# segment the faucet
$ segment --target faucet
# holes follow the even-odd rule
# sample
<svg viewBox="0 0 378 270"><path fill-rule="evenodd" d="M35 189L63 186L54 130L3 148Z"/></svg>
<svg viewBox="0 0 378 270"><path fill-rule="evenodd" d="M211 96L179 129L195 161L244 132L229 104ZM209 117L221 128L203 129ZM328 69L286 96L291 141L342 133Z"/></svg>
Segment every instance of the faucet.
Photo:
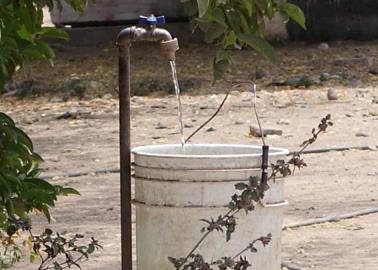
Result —
<svg viewBox="0 0 378 270"><path fill-rule="evenodd" d="M175 61L175 53L179 48L177 39L172 37L168 31L157 26L165 23L165 16L155 17L153 14L147 17L143 16L139 16L139 26L133 26L123 29L118 35L116 44L119 50L119 94L120 151L120 173L121 207L121 240L122 270L132 270L132 230L131 185L131 170L130 121L130 49L132 43L145 41L150 42L156 42L160 44L160 50L162 54L168 61Z"/></svg>
<svg viewBox="0 0 378 270"><path fill-rule="evenodd" d="M123 29L119 34L117 38L117 45L120 47L130 47L131 43L141 41L156 42L160 42L160 49L162 54L170 61L175 61L175 53L179 48L177 38L172 39L171 34L165 29L155 27L160 24L165 24L165 17L163 16L155 17L153 14L148 17L142 16L139 17L139 27L133 26Z"/></svg>

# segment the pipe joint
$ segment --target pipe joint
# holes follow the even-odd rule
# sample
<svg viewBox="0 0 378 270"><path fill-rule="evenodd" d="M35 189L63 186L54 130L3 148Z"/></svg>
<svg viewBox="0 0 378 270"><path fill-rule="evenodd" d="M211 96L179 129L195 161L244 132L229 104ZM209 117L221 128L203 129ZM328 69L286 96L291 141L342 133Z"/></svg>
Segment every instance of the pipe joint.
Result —
<svg viewBox="0 0 378 270"><path fill-rule="evenodd" d="M179 48L177 38L173 39L170 33L165 29L153 27L148 28L132 26L124 29L120 32L117 38L117 45L121 47L124 46L130 46L134 42L139 42L143 41L152 42L159 42L162 54L166 58L171 61L175 60L175 53Z"/></svg>

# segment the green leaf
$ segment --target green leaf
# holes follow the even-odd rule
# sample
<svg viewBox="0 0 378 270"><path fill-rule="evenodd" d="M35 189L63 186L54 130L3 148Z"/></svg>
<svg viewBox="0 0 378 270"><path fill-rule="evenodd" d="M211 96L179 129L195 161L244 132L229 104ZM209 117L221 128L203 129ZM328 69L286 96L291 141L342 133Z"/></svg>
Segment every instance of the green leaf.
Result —
<svg viewBox="0 0 378 270"><path fill-rule="evenodd" d="M215 22L211 24L207 32L205 32L204 39L206 43L211 43L216 39L221 36L224 32L224 30L225 28L221 25Z"/></svg>
<svg viewBox="0 0 378 270"><path fill-rule="evenodd" d="M12 191L8 182L1 174L0 177L0 194L4 202L8 201L11 195L11 193Z"/></svg>
<svg viewBox="0 0 378 270"><path fill-rule="evenodd" d="M46 181L42 179L38 178L33 178L29 179L25 179L24 182L27 183L33 184L34 187L32 188L37 188L41 190L47 191L55 193L55 187L53 185Z"/></svg>
<svg viewBox="0 0 378 270"><path fill-rule="evenodd" d="M238 12L236 11L228 11L226 14L226 16L230 30L232 30L236 33L240 33L241 31L241 25L242 23Z"/></svg>
<svg viewBox="0 0 378 270"><path fill-rule="evenodd" d="M57 195L62 195L66 196L71 195L80 195L80 194L76 189L72 188L62 188L59 194Z"/></svg>
<svg viewBox="0 0 378 270"><path fill-rule="evenodd" d="M24 145L31 151L33 151L33 144L31 140L25 132L18 128L16 128L17 130L17 139L19 143Z"/></svg>
<svg viewBox="0 0 378 270"><path fill-rule="evenodd" d="M240 182L242 183L239 183L235 184L235 189L239 190L243 190L249 187L248 184L244 183Z"/></svg>
<svg viewBox="0 0 378 270"><path fill-rule="evenodd" d="M209 0L197 0L198 9L199 13L199 17L203 17L207 11L208 9L209 4Z"/></svg>
<svg viewBox="0 0 378 270"><path fill-rule="evenodd" d="M35 12L34 7L28 5L22 4L21 4L18 10L19 16L21 20L23 25L28 32L33 32L35 24L34 23L32 16L33 13Z"/></svg>
<svg viewBox="0 0 378 270"><path fill-rule="evenodd" d="M28 58L34 60L40 60L44 61L46 60L46 56L45 55L37 46L33 45L26 47L23 51L25 58Z"/></svg>
<svg viewBox="0 0 378 270"><path fill-rule="evenodd" d="M39 259L39 256L36 252L32 251L30 253L30 258L29 258L31 263L33 263Z"/></svg>
<svg viewBox="0 0 378 270"><path fill-rule="evenodd" d="M216 52L215 58L215 62L217 63L223 60L228 60L230 57L229 52L226 50L222 49L218 49Z"/></svg>
<svg viewBox="0 0 378 270"><path fill-rule="evenodd" d="M183 7L186 13L189 17L192 17L198 14L198 8L196 0L181 0Z"/></svg>
<svg viewBox="0 0 378 270"><path fill-rule="evenodd" d="M243 0L243 5L245 9L246 9L249 16L252 16L252 12L253 13L251 0Z"/></svg>
<svg viewBox="0 0 378 270"><path fill-rule="evenodd" d="M230 65L231 61L230 62L230 57L229 52L223 49L218 49L216 52L216 54L213 61L213 77L214 81L221 79L227 70Z"/></svg>
<svg viewBox="0 0 378 270"><path fill-rule="evenodd" d="M223 44L223 47L226 48L232 45L235 45L237 41L237 37L234 31L231 30L225 37Z"/></svg>
<svg viewBox="0 0 378 270"><path fill-rule="evenodd" d="M281 12L282 12L287 15L293 20L299 24L303 29L306 29L306 20L303 11L297 6L293 4L289 3L285 3L280 6Z"/></svg>
<svg viewBox="0 0 378 270"><path fill-rule="evenodd" d="M39 33L41 36L46 37L56 38L66 40L66 41L69 40L69 36L68 33L63 30L61 30L56 28L50 27L44 27Z"/></svg>
<svg viewBox="0 0 378 270"><path fill-rule="evenodd" d="M257 51L257 52L261 54L273 63L276 63L276 56L273 47L266 41L260 37L253 34L237 34L239 40L245 43L250 47Z"/></svg>
<svg viewBox="0 0 378 270"><path fill-rule="evenodd" d="M15 124L13 120L7 115L4 113L0 112L0 124L4 124L5 123L9 125L14 126Z"/></svg>
<svg viewBox="0 0 378 270"><path fill-rule="evenodd" d="M51 215L49 209L47 205L43 205L42 207L42 211L44 214L46 218L49 223L51 222Z"/></svg>
<svg viewBox="0 0 378 270"><path fill-rule="evenodd" d="M33 34L28 31L24 25L22 25L22 27L16 31L16 32L20 38L30 42L33 43L34 41L34 39Z"/></svg>
<svg viewBox="0 0 378 270"><path fill-rule="evenodd" d="M53 57L54 59L55 55L55 54L52 48L46 43L42 41L37 41L36 43L40 49L44 54L47 60L51 61ZM51 63L53 62L49 62Z"/></svg>
<svg viewBox="0 0 378 270"><path fill-rule="evenodd" d="M212 15L212 19L224 27L228 27L227 26L225 15L222 9L218 7L216 7L213 11Z"/></svg>
<svg viewBox="0 0 378 270"><path fill-rule="evenodd" d="M86 1L84 0L64 0L76 11L83 12L86 4Z"/></svg>

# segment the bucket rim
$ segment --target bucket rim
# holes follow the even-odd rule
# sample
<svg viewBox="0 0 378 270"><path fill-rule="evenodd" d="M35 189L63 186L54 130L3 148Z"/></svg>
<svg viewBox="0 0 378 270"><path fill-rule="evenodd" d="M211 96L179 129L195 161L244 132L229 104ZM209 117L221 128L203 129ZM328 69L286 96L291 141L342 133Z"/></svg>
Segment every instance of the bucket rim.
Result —
<svg viewBox="0 0 378 270"><path fill-rule="evenodd" d="M133 148L131 152L135 155L143 157L169 158L192 159L204 158L208 159L229 158L240 158L257 157L261 156L261 153L257 153L245 154L246 153L238 154L214 154L210 155L204 154L205 155L196 154L188 155L178 154L156 153L150 153L145 150L150 149L154 149L166 147L181 147L181 144L156 144L154 145L148 145L140 146ZM261 149L262 145L237 144L186 144L185 147L194 147L198 146L203 147L226 147L257 149ZM269 156L278 156L285 155L285 156L289 154L289 150L284 148L274 147L270 147L270 150L273 150L275 152L269 152Z"/></svg>

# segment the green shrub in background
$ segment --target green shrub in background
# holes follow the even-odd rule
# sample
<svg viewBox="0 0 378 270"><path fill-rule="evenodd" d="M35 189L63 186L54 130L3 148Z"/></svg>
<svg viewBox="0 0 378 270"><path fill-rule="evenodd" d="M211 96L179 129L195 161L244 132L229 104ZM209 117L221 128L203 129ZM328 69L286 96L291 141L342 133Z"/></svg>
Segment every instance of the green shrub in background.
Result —
<svg viewBox="0 0 378 270"><path fill-rule="evenodd" d="M190 20L190 24L193 31L198 28L204 33L204 38L207 43L214 43L217 48L213 62L214 78L216 80L222 77L230 65L232 61L230 53L228 49L237 48L248 47L253 49L275 64L276 58L273 47L266 41L265 37L266 21L272 19L277 13L281 13L285 22L291 19L298 23L301 27L305 28L305 18L303 13L299 7L285 1L279 0L181 0L182 3Z"/></svg>
<svg viewBox="0 0 378 270"><path fill-rule="evenodd" d="M15 72L22 68L23 64L26 60L41 60L50 62L52 64L54 53L51 47L45 41L46 38L56 38L65 40L69 39L67 33L62 30L57 29L53 27L42 27L43 21L43 8L47 6L51 10L55 6L60 9L62 8L62 0L1 0L0 3L0 93L4 90L4 86L6 81L11 79ZM76 11L83 11L88 0L63 0Z"/></svg>
<svg viewBox="0 0 378 270"><path fill-rule="evenodd" d="M30 213L43 213L49 222L51 219L50 208L54 206L58 196L64 196L72 194L80 194L75 189L52 184L38 177L40 170L39 165L43 160L33 149L33 144L29 137L20 129L16 127L14 121L4 113L0 113L0 269L10 267L20 259L20 248L16 243L17 235L22 231L27 231L31 230L31 224Z"/></svg>

